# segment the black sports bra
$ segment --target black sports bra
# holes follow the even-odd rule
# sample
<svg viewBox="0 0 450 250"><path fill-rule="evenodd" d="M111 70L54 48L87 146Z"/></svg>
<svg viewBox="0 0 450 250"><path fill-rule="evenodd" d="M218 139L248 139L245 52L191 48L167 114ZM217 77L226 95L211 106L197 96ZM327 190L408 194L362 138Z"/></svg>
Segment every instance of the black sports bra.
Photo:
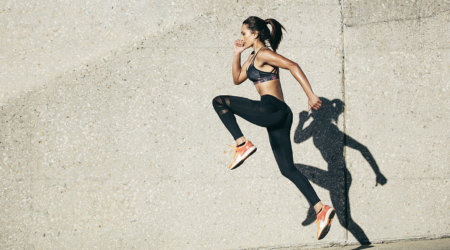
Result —
<svg viewBox="0 0 450 250"><path fill-rule="evenodd" d="M272 80L279 79L279 69L278 67L274 67L274 69L275 73L271 72L267 72L259 70L254 66L254 61L261 48L260 48L253 58L251 63L247 69L247 75L250 80L255 84ZM253 50L252 55L254 52Z"/></svg>

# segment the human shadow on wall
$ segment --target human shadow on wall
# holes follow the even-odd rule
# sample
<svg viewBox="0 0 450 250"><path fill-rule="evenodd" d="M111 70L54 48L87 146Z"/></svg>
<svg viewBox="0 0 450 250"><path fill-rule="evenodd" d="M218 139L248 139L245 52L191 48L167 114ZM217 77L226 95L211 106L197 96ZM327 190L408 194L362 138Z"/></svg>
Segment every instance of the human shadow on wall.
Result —
<svg viewBox="0 0 450 250"><path fill-rule="evenodd" d="M336 125L340 114L344 111L344 104L340 99L335 99L331 101L321 96L322 106L318 111L313 110L309 116L307 111L300 112L300 116L299 123L295 131L294 138L294 143L300 143L312 137L314 145L320 152L322 156L328 165L328 171L302 164L294 164L309 180L323 188L329 190L332 205L336 210L336 214L341 225L353 234L354 237L363 245L369 245L370 242L363 229L351 218L349 197L348 194L352 179L350 173L347 169L344 154L344 146L348 146L361 152L362 156L366 159L376 175L376 184L384 185L387 180L380 171L378 166L374 158L368 148L344 133L340 131ZM311 224L315 219L315 213L313 207L310 207L306 218L301 224L305 226ZM302 128L306 122L311 116L314 120L306 128Z"/></svg>

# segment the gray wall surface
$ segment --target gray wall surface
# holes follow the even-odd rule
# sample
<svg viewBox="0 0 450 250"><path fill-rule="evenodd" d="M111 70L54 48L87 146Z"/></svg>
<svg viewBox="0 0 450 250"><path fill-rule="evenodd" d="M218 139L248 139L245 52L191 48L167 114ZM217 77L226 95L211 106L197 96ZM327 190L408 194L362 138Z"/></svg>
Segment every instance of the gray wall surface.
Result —
<svg viewBox="0 0 450 250"><path fill-rule="evenodd" d="M144 249L234 249L263 247L320 246L355 243L368 239L373 242L426 237L437 238L450 235L449 167L450 117L449 86L449 20L450 0L383 1L379 0L239 1L56 1L0 1L0 211L0 249L88 249L99 248ZM234 154L227 144L235 143L212 107L212 98L223 93L259 100L259 96L249 79L240 86L233 85L231 74L233 42L240 37L241 23L250 15L277 19L287 30L277 52L299 64L307 76L316 94L324 98L321 114L325 119L310 118L303 127L299 125L299 113L307 109L307 99L299 84L286 69L280 72L284 97L294 114L291 136L296 167L309 178L322 201L336 208L337 216L327 237L319 242L315 238L316 230L307 201L294 184L281 175L270 147L266 130L236 117L244 135L258 147L258 151L236 170L227 170ZM316 131L313 135L305 133L306 126ZM242 62L247 58L252 48L243 53Z"/></svg>

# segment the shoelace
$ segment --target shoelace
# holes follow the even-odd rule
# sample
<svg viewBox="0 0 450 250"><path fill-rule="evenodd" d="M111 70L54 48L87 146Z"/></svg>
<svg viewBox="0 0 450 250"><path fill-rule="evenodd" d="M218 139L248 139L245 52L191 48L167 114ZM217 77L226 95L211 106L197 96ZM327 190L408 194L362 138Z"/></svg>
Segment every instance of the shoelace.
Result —
<svg viewBox="0 0 450 250"><path fill-rule="evenodd" d="M238 151L236 150L240 147L236 146L235 146L228 144L226 144L234 149L234 151ZM242 145L241 147L245 145L246 144Z"/></svg>
<svg viewBox="0 0 450 250"><path fill-rule="evenodd" d="M235 152L236 150L237 152L238 147L236 146L232 146L234 145L226 144L229 146L233 148Z"/></svg>

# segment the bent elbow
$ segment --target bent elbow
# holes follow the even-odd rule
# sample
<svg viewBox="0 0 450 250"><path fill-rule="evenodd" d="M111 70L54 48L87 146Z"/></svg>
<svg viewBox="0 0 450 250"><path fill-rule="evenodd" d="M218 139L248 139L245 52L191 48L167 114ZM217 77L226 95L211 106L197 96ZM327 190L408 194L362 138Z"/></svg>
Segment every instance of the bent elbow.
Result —
<svg viewBox="0 0 450 250"><path fill-rule="evenodd" d="M288 65L288 69L291 71L293 71L300 68L301 67L297 64L299 63L293 62Z"/></svg>
<svg viewBox="0 0 450 250"><path fill-rule="evenodd" d="M235 85L239 85L243 82L239 80L239 78L235 79L233 79L234 86Z"/></svg>

